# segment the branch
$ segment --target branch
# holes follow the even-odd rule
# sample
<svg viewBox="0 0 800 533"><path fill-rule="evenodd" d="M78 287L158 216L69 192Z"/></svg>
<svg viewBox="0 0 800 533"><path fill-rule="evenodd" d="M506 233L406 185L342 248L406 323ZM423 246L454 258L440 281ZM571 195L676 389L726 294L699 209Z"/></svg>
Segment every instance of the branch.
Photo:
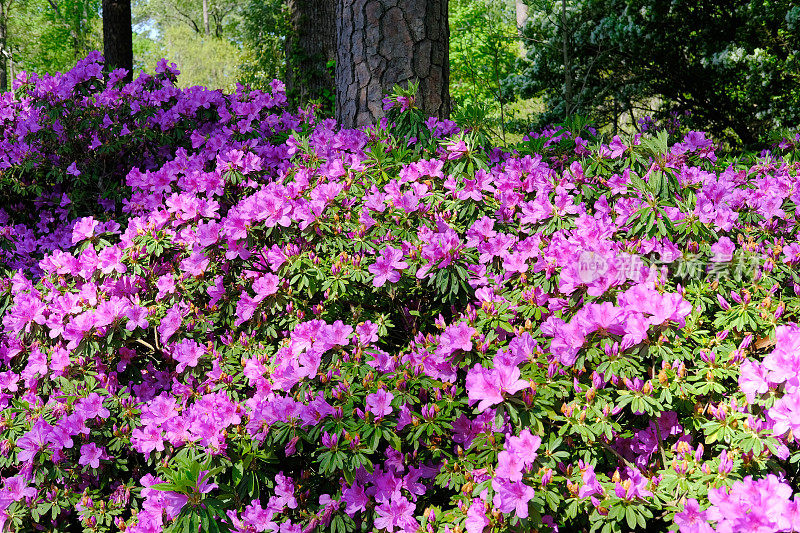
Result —
<svg viewBox="0 0 800 533"><path fill-rule="evenodd" d="M602 447L613 454L619 459L624 462L624 464L633 470L638 470L636 466L629 461L618 452L609 446L609 445L602 441L598 440Z"/></svg>
<svg viewBox="0 0 800 533"><path fill-rule="evenodd" d="M198 34L202 33L199 27L192 17L178 9L178 7L173 4L173 6L177 14L184 18L184 22L188 23Z"/></svg>
<svg viewBox="0 0 800 533"><path fill-rule="evenodd" d="M155 353L156 351L154 347L145 341L138 338L134 341L144 346L150 350Z"/></svg>

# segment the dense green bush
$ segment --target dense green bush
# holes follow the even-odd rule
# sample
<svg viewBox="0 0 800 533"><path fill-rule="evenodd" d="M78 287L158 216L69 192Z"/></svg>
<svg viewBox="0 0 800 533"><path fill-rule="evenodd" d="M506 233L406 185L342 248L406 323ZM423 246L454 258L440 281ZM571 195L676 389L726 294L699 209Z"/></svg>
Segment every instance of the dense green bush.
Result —
<svg viewBox="0 0 800 533"><path fill-rule="evenodd" d="M517 146L490 150L475 133L419 114L408 91L387 99L389 121L361 131L339 129L333 121L288 114L279 82L271 93L176 90L168 70L121 87L102 83L99 65L92 58L65 76L28 80L0 105L5 135L0 146L3 177L44 193L38 200L0 211L1 261L12 271L0 281L3 330L0 339L0 476L0 521L11 531L403 531L660 530L705 531L798 530L796 428L798 344L797 164L792 153L744 162L717 159L713 142L697 131L669 146L666 134L605 141L580 124L530 134ZM123 151L112 175L99 170L114 157L109 147L93 151L48 140L68 101L69 117L87 141L127 125L133 142L151 151ZM101 185L123 177L104 209ZM92 188L68 187L77 170ZM82 199L78 217L69 211L70 194ZM118 142L110 133L101 146Z"/></svg>

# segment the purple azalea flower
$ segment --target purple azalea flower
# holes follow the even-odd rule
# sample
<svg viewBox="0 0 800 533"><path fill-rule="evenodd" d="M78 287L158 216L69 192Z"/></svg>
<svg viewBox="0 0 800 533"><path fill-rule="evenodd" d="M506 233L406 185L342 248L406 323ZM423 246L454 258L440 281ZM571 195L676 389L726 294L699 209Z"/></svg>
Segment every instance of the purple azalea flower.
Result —
<svg viewBox="0 0 800 533"><path fill-rule="evenodd" d="M419 526L414 516L416 505L404 497L400 496L383 503L375 508L376 516L374 520L374 526L379 529L385 529L390 532L394 532L396 527L402 532L411 533L416 532Z"/></svg>
<svg viewBox="0 0 800 533"><path fill-rule="evenodd" d="M38 492L36 488L28 486L28 481L22 475L17 475L12 477L6 478L2 490L0 490L0 503L4 498L8 498L11 501L19 501L23 499L29 500L35 498Z"/></svg>
<svg viewBox="0 0 800 533"><path fill-rule="evenodd" d="M391 403L395 395L383 389L380 389L374 393L367 395L366 400L366 407L369 412L373 413L376 417L381 418L391 413L393 409Z"/></svg>
<svg viewBox="0 0 800 533"><path fill-rule="evenodd" d="M102 447L98 447L95 443L90 443L81 446L80 452L79 465L84 465L89 466L92 468L99 468L99 462L104 454L104 450Z"/></svg>
<svg viewBox="0 0 800 533"><path fill-rule="evenodd" d="M367 268L374 275L373 284L376 287L381 287L388 281L395 284L400 278L399 270L408 268L408 264L403 259L403 254L402 250L389 246L380 251L377 261Z"/></svg>
<svg viewBox="0 0 800 533"><path fill-rule="evenodd" d="M74 412L80 415L85 420L90 420L99 417L104 419L110 417L110 412L107 408L103 407L103 397L96 393L91 393L85 398L80 399L76 404Z"/></svg>
<svg viewBox="0 0 800 533"><path fill-rule="evenodd" d="M72 244L76 244L82 240L89 239L94 235L94 231L100 223L92 217L83 217L78 220L73 228L72 235Z"/></svg>
<svg viewBox="0 0 800 533"><path fill-rule="evenodd" d="M528 505L535 495L535 490L531 487L519 481L504 480L496 478L492 482L492 486L495 491L493 502L496 509L503 513L511 513L520 518L527 518L529 514Z"/></svg>
<svg viewBox="0 0 800 533"><path fill-rule="evenodd" d="M714 255L711 259L712 262L728 262L732 260L734 249L735 251L735 244L727 237L721 237L715 244L711 246L711 250Z"/></svg>
<svg viewBox="0 0 800 533"><path fill-rule="evenodd" d="M675 524L678 525L680 533L713 533L714 530L706 519L706 512L700 510L699 504L697 500L692 498L687 500L684 506L684 510L675 514L674 519Z"/></svg>

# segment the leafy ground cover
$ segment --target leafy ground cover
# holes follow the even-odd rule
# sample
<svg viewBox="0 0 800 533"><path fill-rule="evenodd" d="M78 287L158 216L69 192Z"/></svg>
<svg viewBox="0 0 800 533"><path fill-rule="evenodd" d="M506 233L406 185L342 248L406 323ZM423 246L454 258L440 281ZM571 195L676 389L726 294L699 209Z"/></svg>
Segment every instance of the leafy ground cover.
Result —
<svg viewBox="0 0 800 533"><path fill-rule="evenodd" d="M280 82L269 91L177 89L175 67L160 63L157 73L122 86L119 75L103 82L99 55L92 55L66 75L22 78L0 102L0 240L2 331L0 338L0 520L7 531L459 532L539 531L781 531L800 530L797 432L800 421L799 245L796 206L800 199L793 141L753 160L716 157L714 141L695 131L671 143L666 133L605 141L581 124L529 134L518 146L485 150L478 135L451 122L421 117L407 92L386 99L390 119L364 131L340 130L334 122L288 111Z"/></svg>

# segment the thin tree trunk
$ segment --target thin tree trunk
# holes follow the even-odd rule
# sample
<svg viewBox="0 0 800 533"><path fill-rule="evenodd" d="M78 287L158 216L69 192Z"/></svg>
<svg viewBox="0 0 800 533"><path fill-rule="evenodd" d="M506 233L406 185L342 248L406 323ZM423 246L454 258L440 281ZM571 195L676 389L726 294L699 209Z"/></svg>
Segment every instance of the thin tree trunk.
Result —
<svg viewBox="0 0 800 533"><path fill-rule="evenodd" d="M103 12L103 39L106 70L109 72L117 68L125 68L128 73L125 79L129 81L132 79L133 61L132 34L131 9L131 0L103 0L102 4Z"/></svg>
<svg viewBox="0 0 800 533"><path fill-rule="evenodd" d="M13 50L11 46L8 46L9 55L8 56L8 70L10 74L10 78L12 87L13 87L13 82L16 78L16 74L14 60Z"/></svg>
<svg viewBox="0 0 800 533"><path fill-rule="evenodd" d="M345 127L359 127L374 123L384 116L382 101L384 95L390 92L395 84L405 85L411 81L420 81L416 105L429 115L447 119L450 111L449 82L449 49L448 0L337 0L336 119Z"/></svg>
<svg viewBox="0 0 800 533"><path fill-rule="evenodd" d="M286 44L287 74L286 78L287 92L295 103L304 106L313 100L331 101L322 111L332 112L332 101L335 89L333 75L327 63L336 60L336 0L288 0L291 27Z"/></svg>
<svg viewBox="0 0 800 533"><path fill-rule="evenodd" d="M571 65L571 58L569 52L569 35L567 25L566 0L562 0L561 27L562 25L562 48L564 67L564 87L565 109L565 118L568 118L572 112L572 88Z"/></svg>
<svg viewBox="0 0 800 533"><path fill-rule="evenodd" d="M203 0L203 18L205 34L206 36L210 36L209 10L208 7L208 0Z"/></svg>
<svg viewBox="0 0 800 533"><path fill-rule="evenodd" d="M7 41L7 12L5 0L0 0L0 92L6 92L8 89L8 62Z"/></svg>
<svg viewBox="0 0 800 533"><path fill-rule="evenodd" d="M520 41L520 52L522 56L525 56L526 50L525 44L523 38L524 38L523 31L528 19L528 5L522 0L516 0L515 2L516 24Z"/></svg>

